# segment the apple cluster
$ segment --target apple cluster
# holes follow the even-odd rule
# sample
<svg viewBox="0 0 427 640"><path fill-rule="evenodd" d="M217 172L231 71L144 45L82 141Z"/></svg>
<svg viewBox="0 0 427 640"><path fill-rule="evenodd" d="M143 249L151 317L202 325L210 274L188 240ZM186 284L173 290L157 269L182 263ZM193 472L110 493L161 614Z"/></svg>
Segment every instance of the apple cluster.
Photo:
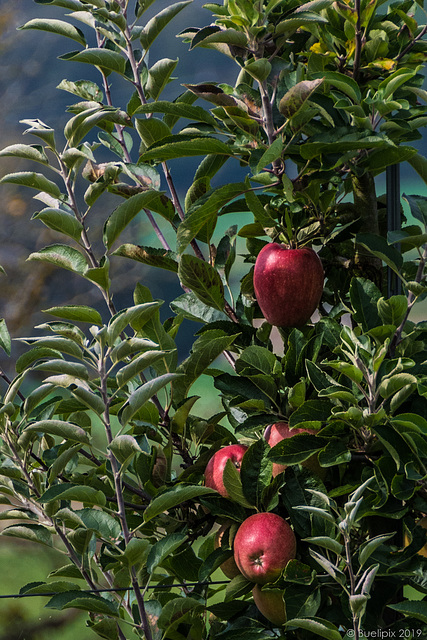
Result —
<svg viewBox="0 0 427 640"><path fill-rule="evenodd" d="M255 584L252 591L255 604L261 613L274 624L281 625L286 621L286 613L281 591L272 589L262 590L263 585L275 582L290 560L296 557L296 540L293 530L286 520L272 512L263 512L248 516L234 533L235 524L223 523L216 535L215 547L220 548L223 536L227 533L234 555L222 564L221 569L230 580L240 574ZM211 457L205 469L205 485L215 490L224 497L229 497L223 478L224 470L229 459L238 471L248 447L242 444L234 444L222 448ZM271 448L282 440L303 432L314 433L310 430L298 429L290 429L288 423L280 422L268 426L265 430L264 437ZM311 458L303 463L315 471L319 471L318 458ZM285 470L286 465L273 464L272 475L276 476Z"/></svg>

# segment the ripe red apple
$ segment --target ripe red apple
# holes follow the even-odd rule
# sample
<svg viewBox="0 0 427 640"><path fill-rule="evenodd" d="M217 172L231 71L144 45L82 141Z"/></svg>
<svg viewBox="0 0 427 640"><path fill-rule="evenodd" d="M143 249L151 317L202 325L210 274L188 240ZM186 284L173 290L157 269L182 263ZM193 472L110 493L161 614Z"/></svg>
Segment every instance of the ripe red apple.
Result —
<svg viewBox="0 0 427 640"><path fill-rule="evenodd" d="M237 566L242 574L250 581L260 584L264 584L275 580L290 560L296 557L296 540L293 531L287 522L277 514L266 512L253 515L246 519L240 526L234 539L234 556Z"/></svg>
<svg viewBox="0 0 427 640"><path fill-rule="evenodd" d="M219 566L225 575L225 576L231 579L241 574L237 566L233 556L230 557ZM232 534L231 527L235 526L229 522L225 522L219 529L216 534L214 544L214 549L220 548L222 539L226 531L228 530L229 541L230 547L232 543L231 534Z"/></svg>
<svg viewBox="0 0 427 640"><path fill-rule="evenodd" d="M323 290L324 278L323 266L317 254L310 248L291 249L282 244L270 243L263 247L256 260L254 272L254 287L257 300L265 319L272 325L280 327L300 327L308 321L319 304Z"/></svg>
<svg viewBox="0 0 427 640"><path fill-rule="evenodd" d="M282 440L290 438L297 434L306 433L315 435L316 431L311 429L297 428L291 429L287 423L281 422L267 426L264 433L264 437L268 444L273 447ZM321 477L325 476L325 471L319 464L317 454L313 454L311 457L301 463L304 466ZM273 463L272 474L274 477L285 470L287 466L279 463Z"/></svg>
<svg viewBox="0 0 427 640"><path fill-rule="evenodd" d="M248 448L247 445L235 444L224 447L215 453L209 461L205 470L205 485L216 490L224 497L229 497L223 481L223 474L228 459L230 459L237 469L239 470L243 456Z"/></svg>
<svg viewBox="0 0 427 640"><path fill-rule="evenodd" d="M252 592L255 604L262 615L275 625L277 626L281 626L286 623L287 619L286 612L286 607L282 595L282 591L278 590L272 590L262 591L260 585L256 584L253 589Z"/></svg>

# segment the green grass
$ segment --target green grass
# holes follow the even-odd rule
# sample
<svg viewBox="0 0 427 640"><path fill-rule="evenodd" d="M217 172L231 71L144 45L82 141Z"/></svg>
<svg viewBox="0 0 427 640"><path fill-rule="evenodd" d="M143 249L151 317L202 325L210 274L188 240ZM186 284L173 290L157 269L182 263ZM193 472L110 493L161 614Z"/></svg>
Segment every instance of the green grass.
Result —
<svg viewBox="0 0 427 640"><path fill-rule="evenodd" d="M85 628L86 615L71 610L61 612L57 612L44 608L50 598L37 596L25 598L0 599L0 640L59 640L73 640L77 637L81 640L93 640L97 637L90 630ZM45 548L40 545L11 540L2 536L0 548L0 565L2 569L0 581L0 595L8 595L19 594L19 590L26 584L37 581L41 582L46 580L47 575L56 568L67 563L64 557L55 551Z"/></svg>

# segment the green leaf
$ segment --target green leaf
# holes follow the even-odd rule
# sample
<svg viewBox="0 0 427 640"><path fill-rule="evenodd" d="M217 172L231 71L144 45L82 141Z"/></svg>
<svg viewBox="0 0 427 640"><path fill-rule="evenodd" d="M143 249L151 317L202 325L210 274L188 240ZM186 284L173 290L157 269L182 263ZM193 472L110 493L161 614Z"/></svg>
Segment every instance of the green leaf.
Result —
<svg viewBox="0 0 427 640"><path fill-rule="evenodd" d="M179 622L188 612L199 613L205 610L204 604L196 599L188 596L186 597L181 597L170 600L165 604L158 619L158 626L162 629L166 629L174 623ZM170 637L170 634L166 630L164 637Z"/></svg>
<svg viewBox="0 0 427 640"><path fill-rule="evenodd" d="M17 173L8 174L0 179L0 184L9 183L32 188L42 192L46 193L56 199L60 199L62 196L60 189L55 183L47 179L43 174L32 172L15 172Z"/></svg>
<svg viewBox="0 0 427 640"><path fill-rule="evenodd" d="M102 103L103 101L103 94L98 85L88 80L75 81L75 82L63 79L57 87L57 89L63 90L73 94L79 97L85 101L92 101Z"/></svg>
<svg viewBox="0 0 427 640"><path fill-rule="evenodd" d="M0 534L0 535L19 538L27 541L40 543L50 547L53 547L52 537L50 532L45 526L34 524L23 524L19 525L13 525L4 529Z"/></svg>
<svg viewBox="0 0 427 640"><path fill-rule="evenodd" d="M321 618L313 617L311 618L295 618L287 621L285 625L287 627L296 627L308 631L316 636L320 636L329 640L342 640L341 634L335 625L328 621Z"/></svg>
<svg viewBox="0 0 427 640"><path fill-rule="evenodd" d="M14 144L4 148L0 152L0 157L4 157L8 156L22 158L29 160L38 162L44 165L49 165L49 159L45 153L43 147L39 145Z"/></svg>
<svg viewBox="0 0 427 640"><path fill-rule="evenodd" d="M239 575L234 578L227 584L226 589L225 602L235 601L238 598L250 592L253 588L253 583L249 581L242 575ZM245 629L246 633L248 632L248 629Z"/></svg>
<svg viewBox="0 0 427 640"><path fill-rule="evenodd" d="M25 594L32 595L45 594L47 591L50 595L55 592L60 593L72 590L79 591L79 586L74 583L62 581L54 581L47 583L30 583L26 585L20 589L20 594Z"/></svg>
<svg viewBox="0 0 427 640"><path fill-rule="evenodd" d="M122 434L115 437L110 443L108 447L113 453L116 459L123 465L129 462L132 457L143 452L142 448L134 437L128 434Z"/></svg>
<svg viewBox="0 0 427 640"><path fill-rule="evenodd" d="M388 98L403 84L410 79L415 75L416 69L400 68L393 73L389 76L384 79L378 86L378 91L381 96L381 100L384 101Z"/></svg>
<svg viewBox="0 0 427 640"><path fill-rule="evenodd" d="M230 499L245 507L250 508L253 506L246 498L243 492L242 481L239 472L234 465L231 460L227 460L223 474L223 482Z"/></svg>
<svg viewBox="0 0 427 640"><path fill-rule="evenodd" d="M413 601L407 600L405 601L391 605L386 605L390 608L409 618L414 618L420 620L424 623L427 623L427 601Z"/></svg>
<svg viewBox="0 0 427 640"><path fill-rule="evenodd" d="M328 536L317 536L313 537L305 538L304 541L319 546L335 553L336 555L341 556L344 549L343 545L336 540Z"/></svg>
<svg viewBox="0 0 427 640"><path fill-rule="evenodd" d="M80 251L69 246L61 244L53 244L29 255L27 260L47 262L54 265L74 272L83 276L88 266L85 258Z"/></svg>
<svg viewBox="0 0 427 640"><path fill-rule="evenodd" d="M83 229L83 225L72 215L60 209L55 209L47 208L33 215L32 219L37 219L44 223L49 228L64 234L72 238L78 242L80 240Z"/></svg>
<svg viewBox="0 0 427 640"><path fill-rule="evenodd" d="M159 351L149 350L135 358L128 364L122 367L116 375L117 384L119 388L121 388L147 368L151 366L158 360L162 358L170 352L164 351Z"/></svg>
<svg viewBox="0 0 427 640"><path fill-rule="evenodd" d="M56 436L58 436L64 439L79 442L83 444L89 444L90 442L89 437L86 431L77 425L72 423L60 420L41 420L31 424L24 429L23 433L28 433L39 432Z"/></svg>
<svg viewBox="0 0 427 640"><path fill-rule="evenodd" d="M55 350L55 354L50 354L60 358L61 353L67 354L81 360L82 352L79 346L76 344L75 339L70 339L66 337L58 336L52 336L54 337L32 338L19 338L19 340L27 344L34 345L37 347L51 349Z"/></svg>
<svg viewBox="0 0 427 640"><path fill-rule="evenodd" d="M386 542L395 535L395 532L389 534L376 536L377 537L372 538L365 542L360 546L358 554L360 566L363 566L369 558L374 552L377 548Z"/></svg>
<svg viewBox="0 0 427 640"><path fill-rule="evenodd" d="M280 22L279 23L276 28L275 34L278 35L286 34L288 37L301 27L308 26L315 24L328 22L327 18L325 18L317 14L308 12L302 12L298 15L294 15L298 12L294 12L290 17Z"/></svg>
<svg viewBox="0 0 427 640"><path fill-rule="evenodd" d="M330 361L324 364L326 364L333 369L343 374L357 384L361 383L363 379L363 372L356 366L344 361Z"/></svg>
<svg viewBox="0 0 427 640"><path fill-rule="evenodd" d="M192 49L197 46L201 46L204 47L214 43L223 43L236 46L244 49L248 45L248 40L246 34L233 28L223 29L217 30L196 41L194 37L190 48ZM204 8L207 8L206 4Z"/></svg>
<svg viewBox="0 0 427 640"><path fill-rule="evenodd" d="M297 434L281 441L272 448L267 457L273 462L281 464L296 464L304 461L311 457L316 452L325 446L325 441L313 435L307 434Z"/></svg>
<svg viewBox="0 0 427 640"><path fill-rule="evenodd" d="M236 363L236 372L242 375L247 376L262 373L271 375L275 370L278 364L278 361L275 355L265 347L255 346L248 346L241 354Z"/></svg>
<svg viewBox="0 0 427 640"><path fill-rule="evenodd" d="M161 11L148 21L139 36L142 47L146 50L148 50L160 33L175 16L191 2L191 0L185 0L184 2L180 2L170 5Z"/></svg>
<svg viewBox="0 0 427 640"><path fill-rule="evenodd" d="M149 400L168 384L178 377L177 374L172 373L168 373L151 380L142 385L132 393L123 407L119 416L121 423L123 426L133 419L138 412L148 400Z"/></svg>
<svg viewBox="0 0 427 640"><path fill-rule="evenodd" d="M307 400L295 411L291 414L289 422L290 427L307 428L314 428L312 429L320 428L321 424L327 420L331 414L332 407L333 405L329 402L325 400Z"/></svg>
<svg viewBox="0 0 427 640"><path fill-rule="evenodd" d="M135 127L145 146L148 147L166 137L172 135L171 129L166 125L164 121L153 117L140 119L136 117L135 122Z"/></svg>
<svg viewBox="0 0 427 640"><path fill-rule="evenodd" d="M104 493L90 486L80 485L73 485L65 482L64 484L54 485L49 488L39 499L40 502L44 504L58 500L74 500L85 504L105 506L106 500Z"/></svg>
<svg viewBox="0 0 427 640"><path fill-rule="evenodd" d="M109 122L115 122L122 125L127 124L127 114L114 107L97 106L88 108L79 113L68 121L64 129L64 133L71 148L76 147L94 127L104 121ZM118 167L110 167L114 176L118 171Z"/></svg>
<svg viewBox="0 0 427 640"><path fill-rule="evenodd" d="M25 134L32 134L40 138L53 150L55 150L55 137L54 130L49 127L40 120L38 119L25 119L20 122L30 125L30 128L24 131Z"/></svg>
<svg viewBox="0 0 427 640"><path fill-rule="evenodd" d="M145 208L150 209L152 204L159 199L161 195L158 191L153 190L149 190L135 195L129 198L123 203L118 206L109 217L106 222L104 228L104 243L109 250L112 245L126 227L139 212Z"/></svg>
<svg viewBox="0 0 427 640"><path fill-rule="evenodd" d="M259 199L252 190L248 190L245 194L245 199L249 208L252 212L256 221L260 224L262 228L270 228L274 227L276 223L267 212ZM273 156L269 154L270 150L274 152L273 147L275 143L263 154L263 155L260 161L264 162L264 158L270 162L274 161Z"/></svg>
<svg viewBox="0 0 427 640"><path fill-rule="evenodd" d="M146 565L147 557L151 546L149 540L145 538L141 538L133 537L127 545L123 555L124 558L130 566L134 566L138 569Z"/></svg>
<svg viewBox="0 0 427 640"><path fill-rule="evenodd" d="M178 59L174 60L166 58L157 61L149 70L149 73L145 88L147 92L153 100L156 100L163 91L163 90L170 80L170 78L178 63Z"/></svg>
<svg viewBox="0 0 427 640"><path fill-rule="evenodd" d="M94 613L97 614L115 617L119 617L117 605L111 601L96 595L87 593L83 594L78 591L69 591L64 593L60 593L52 597L44 607L57 610L63 610L73 608Z"/></svg>
<svg viewBox="0 0 427 640"><path fill-rule="evenodd" d="M188 119L198 122L203 122L215 127L217 122L210 112L199 106L196 106L182 102L155 101L141 106L136 110L135 114L144 113L163 113L178 118L182 117Z"/></svg>
<svg viewBox="0 0 427 640"><path fill-rule="evenodd" d="M377 304L378 312L383 324L388 325L393 325L397 327L399 326L405 317L408 306L408 302L406 296L402 295L397 295L387 299L383 297L378 299Z"/></svg>
<svg viewBox="0 0 427 640"><path fill-rule="evenodd" d="M256 60L251 59L248 63L245 64L244 70L255 79L261 83L268 78L272 68L271 64L266 58L261 58Z"/></svg>
<svg viewBox="0 0 427 640"><path fill-rule="evenodd" d="M77 378L86 381L89 377L88 370L84 364L66 361L63 359L57 358L59 359L49 359L40 363L33 367L33 370L38 371L48 371L54 373L63 374Z"/></svg>
<svg viewBox="0 0 427 640"><path fill-rule="evenodd" d="M0 347L5 351L6 355L10 356L11 352L11 338L9 332L7 328L6 321L2 318L0 321Z"/></svg>
<svg viewBox="0 0 427 640"><path fill-rule="evenodd" d="M163 561L167 557L180 547L187 538L186 534L180 533L174 533L166 536L153 545L148 555L147 562L147 569L148 573L152 573Z"/></svg>
<svg viewBox="0 0 427 640"><path fill-rule="evenodd" d="M240 472L240 476L244 495L250 504L260 508L264 489L268 486L271 480L272 470L272 462L267 457L270 448L265 440L261 438L251 445L243 457Z"/></svg>
<svg viewBox="0 0 427 640"><path fill-rule="evenodd" d="M104 48L87 48L79 52L73 52L59 56L59 59L69 61L85 63L98 67L106 73L115 72L124 75L126 70L126 62L124 57L120 53Z"/></svg>
<svg viewBox="0 0 427 640"><path fill-rule="evenodd" d="M58 476L65 469L67 465L73 458L77 459L77 454L81 447L80 443L71 447L69 442L64 446L68 447L60 453L51 466L49 472L49 483L52 485Z"/></svg>
<svg viewBox="0 0 427 640"><path fill-rule="evenodd" d="M139 331L145 324L145 323L155 315L162 303L162 301L153 301L140 304L136 304L134 307L130 307L117 313L110 321L108 325L108 339L110 344L114 344L117 339L128 325L131 325L135 331Z"/></svg>
<svg viewBox="0 0 427 640"><path fill-rule="evenodd" d="M140 262L147 265L160 268L177 273L178 273L178 263L176 260L176 255L174 252L162 249L144 246L139 246L132 244L122 244L117 250L113 252L113 255L124 257Z"/></svg>
<svg viewBox="0 0 427 640"><path fill-rule="evenodd" d="M319 464L323 467L333 466L346 463L351 461L351 452L349 449L347 439L341 440L337 438L332 438L324 448L319 452L318 457Z"/></svg>
<svg viewBox="0 0 427 640"><path fill-rule="evenodd" d="M182 284L192 290L199 300L208 306L212 307L220 311L224 309L225 302L224 293L224 289L221 278L217 271L208 263L203 261L196 257L186 254L181 257L178 270L178 274Z"/></svg>
<svg viewBox="0 0 427 640"><path fill-rule="evenodd" d="M162 162L171 159L212 154L219 154L229 156L233 155L231 147L216 138L205 136L190 136L182 134L177 134L162 139L160 142L154 144L140 156L140 161L144 162L153 160L158 162Z"/></svg>
<svg viewBox="0 0 427 640"><path fill-rule="evenodd" d="M225 321L226 317L225 313L213 309L213 308L202 303L193 292L189 292L180 296L171 302L170 307L177 314L182 315L186 318L198 322L205 323L209 323L217 321Z"/></svg>
<svg viewBox="0 0 427 640"><path fill-rule="evenodd" d="M348 96L351 100L357 104L359 104L361 100L361 92L358 83L352 78L342 73L329 71L321 75L325 83L329 84L338 89L343 93Z"/></svg>
<svg viewBox="0 0 427 640"><path fill-rule="evenodd" d="M36 18L29 21L17 29L20 30L32 29L50 32L52 33L70 38L85 46L86 46L86 41L83 32L79 29L65 21L54 19L40 19Z"/></svg>
<svg viewBox="0 0 427 640"><path fill-rule="evenodd" d="M361 245L381 260L394 271L398 273L403 263L402 255L393 247L389 245L383 237L377 235L366 233L357 234L356 239L356 243Z"/></svg>
<svg viewBox="0 0 427 640"><path fill-rule="evenodd" d="M376 304L381 296L381 293L372 281L362 278L353 278L350 287L350 300L354 310L353 317L356 322L362 325L364 332L380 325L381 323Z"/></svg>
<svg viewBox="0 0 427 640"><path fill-rule="evenodd" d="M189 357L180 364L176 372L182 375L173 382L173 394L175 402L181 402L186 396L191 386L200 375L211 365L214 360L222 354L224 350L228 349L236 338L236 334L230 336L219 330L208 330L201 335L194 343Z"/></svg>
<svg viewBox="0 0 427 640"><path fill-rule="evenodd" d="M406 199L410 207L411 213L415 218L423 223L423 225L427 226L427 197L423 196L411 195L403 194L404 199Z"/></svg>
<svg viewBox="0 0 427 640"><path fill-rule="evenodd" d="M222 207L241 195L247 191L247 186L243 183L232 183L224 185L209 192L203 197L198 199L188 210L186 219L179 225L177 233L177 251L182 254L187 246L197 235L205 225L215 222Z"/></svg>
<svg viewBox="0 0 427 640"><path fill-rule="evenodd" d="M261 172L264 168L271 164L276 160L280 158L282 154L284 144L280 135L266 150L261 157L257 165L256 169L256 173ZM264 215L267 216L266 212L264 210Z"/></svg>
<svg viewBox="0 0 427 640"><path fill-rule="evenodd" d="M196 485L185 484L181 483L176 485L170 489L168 489L161 494L155 497L148 506L144 513L144 519L146 522L186 501L208 494L215 494L216 491L207 487Z"/></svg>
<svg viewBox="0 0 427 640"><path fill-rule="evenodd" d="M43 311L43 313L48 313L51 315L76 322L85 322L96 325L102 326L102 318L98 311L90 307L83 305L66 305L59 307L52 307Z"/></svg>
<svg viewBox="0 0 427 640"><path fill-rule="evenodd" d="M421 177L427 185L427 160L424 156L418 153L409 158L408 161L409 163Z"/></svg>
<svg viewBox="0 0 427 640"><path fill-rule="evenodd" d="M413 385L413 388L415 388L417 381L417 377L408 373L399 373L387 378L382 380L378 388L378 393L385 399L390 397L396 393L407 385Z"/></svg>

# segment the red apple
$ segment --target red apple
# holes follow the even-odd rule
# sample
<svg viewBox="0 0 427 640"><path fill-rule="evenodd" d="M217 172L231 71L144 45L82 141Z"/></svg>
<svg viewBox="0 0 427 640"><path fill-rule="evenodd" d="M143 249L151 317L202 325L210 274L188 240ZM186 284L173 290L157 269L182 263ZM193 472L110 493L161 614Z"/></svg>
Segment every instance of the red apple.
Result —
<svg viewBox="0 0 427 640"><path fill-rule="evenodd" d="M243 456L248 448L246 445L236 444L224 447L215 453L209 461L205 470L205 485L216 490L224 497L229 497L223 481L223 475L227 460L231 460L235 467L239 470Z"/></svg>
<svg viewBox="0 0 427 640"><path fill-rule="evenodd" d="M323 266L317 254L310 248L291 249L282 244L270 243L263 247L256 260L254 274L254 287L257 300L265 319L272 325L280 327L300 327L308 321L319 304L323 290L324 276Z"/></svg>
<svg viewBox="0 0 427 640"><path fill-rule="evenodd" d="M281 626L286 623L287 619L286 612L286 607L282 595L282 591L278 590L272 590L262 591L260 585L256 584L252 591L254 602L261 614L276 626Z"/></svg>
<svg viewBox="0 0 427 640"><path fill-rule="evenodd" d="M297 434L305 433L312 434L316 434L315 430L300 428L291 429L287 423L277 423L267 426L264 433L264 437L268 444L273 447L282 440L290 438ZM301 464L321 477L324 476L325 470L319 465L318 461L317 454L314 454L309 458L301 463ZM275 477L286 469L287 465L277 463L273 463L272 475Z"/></svg>
<svg viewBox="0 0 427 640"><path fill-rule="evenodd" d="M296 540L293 531L287 522L275 513L266 513L258 513L247 518L240 526L234 539L234 556L237 566L242 574L250 581L260 584L264 584L275 580L290 560L296 557Z"/></svg>
<svg viewBox="0 0 427 640"><path fill-rule="evenodd" d="M241 574L237 566L233 556L230 557L220 565L221 570L222 570L226 577L231 579ZM229 522L225 522L220 528L217 532L215 538L214 545L215 549L220 548L222 539L226 531L228 530L229 542L230 547L232 543L231 534L232 534L231 527L235 526Z"/></svg>

